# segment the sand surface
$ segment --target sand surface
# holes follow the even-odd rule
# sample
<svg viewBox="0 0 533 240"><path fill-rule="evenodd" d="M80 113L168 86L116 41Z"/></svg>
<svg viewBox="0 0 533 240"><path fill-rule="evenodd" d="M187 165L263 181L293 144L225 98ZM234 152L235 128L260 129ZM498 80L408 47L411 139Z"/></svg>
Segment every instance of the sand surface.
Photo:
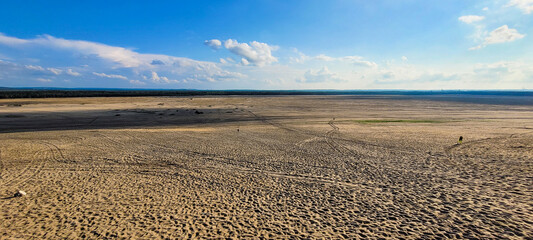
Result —
<svg viewBox="0 0 533 240"><path fill-rule="evenodd" d="M451 101L381 98L374 99L338 96L239 97L170 97L31 99L0 100L0 239L90 239L279 238L345 239L390 238L396 239L471 238L520 239L533 237L533 106L480 104ZM18 190L26 191L26 197L12 197ZM459 136L465 137L461 145L456 144Z"/></svg>

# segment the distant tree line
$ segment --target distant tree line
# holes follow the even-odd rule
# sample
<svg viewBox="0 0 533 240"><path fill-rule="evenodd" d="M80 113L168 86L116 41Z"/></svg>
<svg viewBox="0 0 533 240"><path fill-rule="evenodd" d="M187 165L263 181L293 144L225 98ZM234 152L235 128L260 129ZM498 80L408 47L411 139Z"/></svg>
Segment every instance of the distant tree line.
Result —
<svg viewBox="0 0 533 240"><path fill-rule="evenodd" d="M106 90L0 90L0 99L21 98L54 98L77 97L113 97L156 96L195 96L218 95L309 95L310 93L306 92L284 91L242 91L192 90L110 90L112 91Z"/></svg>
<svg viewBox="0 0 533 240"><path fill-rule="evenodd" d="M131 90L127 89L109 90L93 90L83 89L79 90L69 89L24 89L0 88L0 99L17 98L53 98L76 97L108 97L163 96L198 96L221 95L401 95L405 96L414 95L486 95L513 96L529 96L533 97L533 91L465 91L455 90L433 91L414 91L392 90Z"/></svg>

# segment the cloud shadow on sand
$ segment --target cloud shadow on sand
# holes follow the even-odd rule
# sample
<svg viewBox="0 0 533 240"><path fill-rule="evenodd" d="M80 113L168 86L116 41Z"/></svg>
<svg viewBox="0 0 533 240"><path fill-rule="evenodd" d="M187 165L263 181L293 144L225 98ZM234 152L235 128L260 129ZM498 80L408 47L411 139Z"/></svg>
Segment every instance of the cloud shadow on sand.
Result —
<svg viewBox="0 0 533 240"><path fill-rule="evenodd" d="M235 122L245 122L271 120L282 119L287 119L287 117L277 116L265 117L261 116L261 118L244 110L238 109L180 109L175 108L171 109L127 109L95 111L79 111L35 113L22 113L14 115L12 114L0 114L0 133L26 132L39 131L74 130L107 129L171 127L204 124L219 124Z"/></svg>

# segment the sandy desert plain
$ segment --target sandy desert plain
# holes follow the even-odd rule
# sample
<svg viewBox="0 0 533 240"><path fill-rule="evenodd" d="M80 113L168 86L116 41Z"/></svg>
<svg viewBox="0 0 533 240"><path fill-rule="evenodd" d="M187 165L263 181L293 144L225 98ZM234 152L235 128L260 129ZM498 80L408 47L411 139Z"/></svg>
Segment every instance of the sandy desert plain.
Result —
<svg viewBox="0 0 533 240"><path fill-rule="evenodd" d="M250 239L294 238L317 239L433 239L450 238L533 239L533 104L503 104L493 100L483 103L451 97L445 99L399 98L387 96L211 96L207 97L152 97L13 99L0 99L0 239L181 239L188 238L211 239L229 238ZM12 197L19 190L26 191L26 197ZM460 135L465 138L462 144L456 144Z"/></svg>

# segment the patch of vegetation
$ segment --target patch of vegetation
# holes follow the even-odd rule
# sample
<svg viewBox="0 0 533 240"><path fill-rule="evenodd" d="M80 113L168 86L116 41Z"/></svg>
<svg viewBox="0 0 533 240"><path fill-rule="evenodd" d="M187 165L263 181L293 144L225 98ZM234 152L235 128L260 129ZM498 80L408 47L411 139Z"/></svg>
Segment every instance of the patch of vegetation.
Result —
<svg viewBox="0 0 533 240"><path fill-rule="evenodd" d="M363 124L382 123L443 123L447 121L440 120L436 120L418 119L368 119L366 120L353 120L354 122Z"/></svg>

